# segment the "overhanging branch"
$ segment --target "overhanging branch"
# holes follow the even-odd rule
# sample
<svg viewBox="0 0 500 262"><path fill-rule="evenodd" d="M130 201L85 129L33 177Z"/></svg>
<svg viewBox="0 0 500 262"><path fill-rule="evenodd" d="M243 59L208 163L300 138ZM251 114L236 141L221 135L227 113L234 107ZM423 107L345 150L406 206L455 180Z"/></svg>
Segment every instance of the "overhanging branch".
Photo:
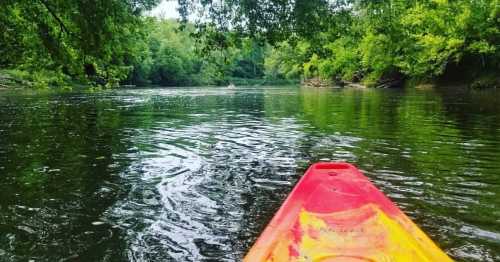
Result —
<svg viewBox="0 0 500 262"><path fill-rule="evenodd" d="M59 25L61 29L61 31L63 31L69 35L73 34L68 30L68 29L64 23L57 15L54 11L45 0L40 0L40 2L48 11L51 15L57 22Z"/></svg>

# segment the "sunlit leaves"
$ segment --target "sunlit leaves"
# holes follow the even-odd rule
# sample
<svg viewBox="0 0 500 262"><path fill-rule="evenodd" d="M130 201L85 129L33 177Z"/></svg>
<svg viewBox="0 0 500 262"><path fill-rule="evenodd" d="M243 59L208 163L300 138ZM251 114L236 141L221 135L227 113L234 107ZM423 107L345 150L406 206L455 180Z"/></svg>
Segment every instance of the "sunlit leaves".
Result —
<svg viewBox="0 0 500 262"><path fill-rule="evenodd" d="M460 65L465 57L480 67L498 67L500 58L499 48L500 44L500 2L496 0L474 1L449 1L445 0L403 1L384 0L370 1L359 0L346 3L343 13L336 13L330 9L330 16L325 17L325 21L336 21L336 25L313 36L301 35L300 41L310 43L310 49L307 53L307 57L300 62L304 69L301 74L306 77L319 76L326 79L334 77L340 77L347 80L362 76L369 82L375 82L387 74L402 73L409 77L430 78L443 75L450 64Z"/></svg>
<svg viewBox="0 0 500 262"><path fill-rule="evenodd" d="M10 54L0 61L0 66L19 67L32 70L45 69L58 70L75 77L84 77L87 72L87 77L98 78L112 81L122 79L130 70L126 63L139 53L136 47L137 40L141 37L140 28L142 22L141 13L155 5L158 0L112 0L108 1L90 0L75 1L53 0L40 0L32 1L23 0L19 1L0 1L0 25L6 27L1 31L6 32L0 41L0 51ZM99 71L100 75L88 75Z"/></svg>

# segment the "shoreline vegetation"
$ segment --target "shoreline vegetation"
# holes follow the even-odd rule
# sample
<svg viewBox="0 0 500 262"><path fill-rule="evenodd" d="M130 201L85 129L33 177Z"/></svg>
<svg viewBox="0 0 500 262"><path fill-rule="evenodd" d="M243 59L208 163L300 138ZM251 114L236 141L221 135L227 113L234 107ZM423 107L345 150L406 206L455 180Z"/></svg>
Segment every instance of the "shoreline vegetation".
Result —
<svg viewBox="0 0 500 262"><path fill-rule="evenodd" d="M9 89L21 89L25 88L40 89L54 88L65 89L72 89L73 87L84 88L120 88L163 87L180 87L178 86L166 86L151 84L151 83L139 85L134 84L120 83L112 87L96 85L85 81L80 81L59 75L54 75L53 72L39 72L35 73L31 72L15 70L4 70L0 69L0 90ZM292 85L301 84L300 80L288 79L276 79L254 78L233 78L228 78L218 84L202 84L205 86L226 86L232 84L236 86L264 86L287 85ZM202 86L202 85L179 85L182 86Z"/></svg>
<svg viewBox="0 0 500 262"><path fill-rule="evenodd" d="M500 88L500 4L498 0L471 1L428 0L424 1L368 1L354 0L332 1L297 1L291 5L281 1L267 0L267 8L254 4L253 0L231 1L222 6L212 5L210 1L179 1L179 11L182 18L178 20L149 17L146 13L158 4L160 0L143 0L77 1L43 0L33 2L6 0L0 3L0 89L19 87L39 88L83 86L105 88L124 86L138 86L263 85L297 83L312 87L344 86L386 88L457 82L473 88ZM197 16L204 19L187 19Z"/></svg>
<svg viewBox="0 0 500 262"><path fill-rule="evenodd" d="M229 78L216 84L202 84L206 86L226 86L230 84L237 86L264 86L287 85L299 85L310 88L400 88L407 87L421 89L433 88L437 86L454 84L473 89L495 89L500 88L500 76L490 73L486 73L471 79L465 80L461 78L440 80L440 79L423 80L414 79L406 80L395 86L386 85L368 86L360 82L356 82L341 80L336 81L323 79L316 77L305 79L277 79L255 78ZM66 76L57 74L49 71L33 72L14 70L4 70L0 69L0 90L27 88L37 89L56 88L60 89L87 88L121 88L162 87L162 85L156 85L151 83L138 85L131 83L120 83L113 86L102 86L84 81L72 79ZM179 86L202 86L201 85L181 85Z"/></svg>
<svg viewBox="0 0 500 262"><path fill-rule="evenodd" d="M466 79L462 77L452 78L418 79L407 79L399 81L394 80L379 84L375 86L373 85L369 86L361 82L356 82L338 79L336 81L327 79L327 80L316 77L301 80L300 85L311 88L341 88L345 87L352 88L405 88L405 87L421 89L432 88L440 86L456 85L466 87L472 89L495 89L500 88L500 76L493 73L484 73L472 78L470 77Z"/></svg>

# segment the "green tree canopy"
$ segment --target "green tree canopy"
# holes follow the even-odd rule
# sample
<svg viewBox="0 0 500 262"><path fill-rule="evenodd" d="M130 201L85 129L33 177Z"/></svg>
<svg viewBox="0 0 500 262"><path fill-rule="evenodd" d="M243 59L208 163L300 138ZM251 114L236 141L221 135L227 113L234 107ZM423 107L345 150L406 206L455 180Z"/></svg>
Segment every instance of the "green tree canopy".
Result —
<svg viewBox="0 0 500 262"><path fill-rule="evenodd" d="M137 53L134 44L135 40L140 36L141 14L156 5L158 0L110 0L106 1L90 0L69 1L59 0L48 0L22 1L4 0L0 2L0 22L1 36L0 40L1 50L0 66L21 65L28 67L43 67L61 70L69 75L101 75L108 78L112 78L124 74L127 69L123 66Z"/></svg>
<svg viewBox="0 0 500 262"><path fill-rule="evenodd" d="M299 71L305 78L317 76L328 79L335 77L351 80L361 79L370 84L383 83L384 79L399 76L423 78L431 78L445 74L448 69L454 67L466 67L478 70L497 70L500 66L500 0L483 0L479 1L459 0L455 1L445 0L404 1L388 0L339 0L335 1L319 0L268 0L192 1L180 0L182 14L186 18L192 10L205 15L198 22L200 28L209 25L221 31L230 31L245 35L263 37L277 47L266 63L271 74L292 75ZM288 65L283 61L290 61L290 55L297 52L305 54L305 58L295 59L296 64ZM294 50L285 54L288 45ZM302 50L304 45L308 46L307 51Z"/></svg>

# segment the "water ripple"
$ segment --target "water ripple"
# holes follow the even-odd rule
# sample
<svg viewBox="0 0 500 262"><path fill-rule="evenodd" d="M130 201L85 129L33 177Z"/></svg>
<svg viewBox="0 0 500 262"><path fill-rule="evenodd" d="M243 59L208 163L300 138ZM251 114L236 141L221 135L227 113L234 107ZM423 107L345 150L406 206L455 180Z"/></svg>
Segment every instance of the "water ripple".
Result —
<svg viewBox="0 0 500 262"><path fill-rule="evenodd" d="M64 260L99 261L239 261L308 166L317 160L353 162L450 255L458 261L500 261L500 197L500 110L497 106L500 92L462 92L457 96L442 90L304 89L293 87L247 88L188 88L125 90L108 90L100 92L25 92L0 94L0 260L17 261L55 261Z"/></svg>

